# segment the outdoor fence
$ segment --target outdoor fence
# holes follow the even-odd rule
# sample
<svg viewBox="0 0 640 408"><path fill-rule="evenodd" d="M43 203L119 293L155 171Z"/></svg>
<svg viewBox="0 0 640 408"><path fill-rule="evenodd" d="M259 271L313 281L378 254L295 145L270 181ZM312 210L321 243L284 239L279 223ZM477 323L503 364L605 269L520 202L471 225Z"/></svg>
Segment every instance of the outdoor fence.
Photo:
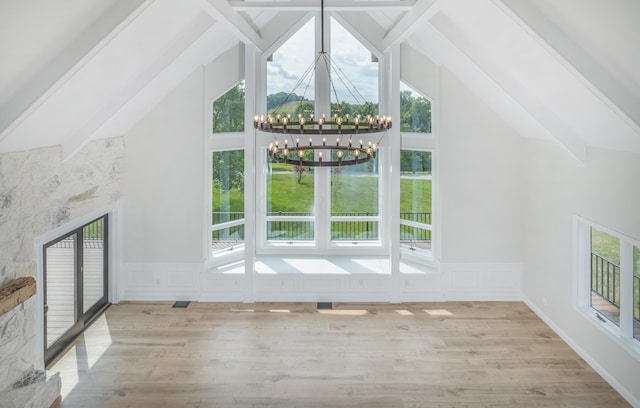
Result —
<svg viewBox="0 0 640 408"><path fill-rule="evenodd" d="M348 241L379 240L378 213L368 212L333 212L331 216L331 240ZM313 241L315 235L313 219L304 219L315 216L312 212L268 212L267 217L267 240L284 240ZM217 241L244 239L244 225L224 225L244 218L244 212L212 212L213 225L222 224L222 228L214 229L212 233L212 240ZM417 226L401 225L401 241L412 242L431 241L431 230ZM431 213L421 212L401 212L400 219L426 225L431 225Z"/></svg>
<svg viewBox="0 0 640 408"><path fill-rule="evenodd" d="M620 266L596 253L591 253L591 290L602 298L618 308L620 307ZM634 319L640 322L640 276L634 275L633 279L634 305Z"/></svg>

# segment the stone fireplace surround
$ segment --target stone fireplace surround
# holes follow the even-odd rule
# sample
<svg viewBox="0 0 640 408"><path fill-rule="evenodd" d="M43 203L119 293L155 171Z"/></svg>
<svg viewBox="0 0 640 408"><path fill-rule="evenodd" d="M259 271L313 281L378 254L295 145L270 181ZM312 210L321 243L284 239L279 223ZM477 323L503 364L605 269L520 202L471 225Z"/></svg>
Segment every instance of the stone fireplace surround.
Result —
<svg viewBox="0 0 640 408"><path fill-rule="evenodd" d="M33 356L38 355L35 331L32 327L36 304L36 283L33 277L21 277L0 288L0 407L7 408L46 408L59 406L60 402L61 381L59 373L48 372L37 368L33 362Z"/></svg>

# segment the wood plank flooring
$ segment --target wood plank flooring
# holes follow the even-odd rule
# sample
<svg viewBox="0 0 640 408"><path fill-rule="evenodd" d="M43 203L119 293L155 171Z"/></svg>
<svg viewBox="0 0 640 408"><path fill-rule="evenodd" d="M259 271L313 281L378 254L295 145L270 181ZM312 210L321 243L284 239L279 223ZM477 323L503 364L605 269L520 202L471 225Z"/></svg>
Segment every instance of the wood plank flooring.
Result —
<svg viewBox="0 0 640 408"><path fill-rule="evenodd" d="M441 407L620 407L629 405L522 302L449 302L412 304L337 304L333 310L317 311L314 304L267 304L193 303L186 309L171 309L171 303L124 303L112 306L51 369L62 372L64 407Z"/></svg>

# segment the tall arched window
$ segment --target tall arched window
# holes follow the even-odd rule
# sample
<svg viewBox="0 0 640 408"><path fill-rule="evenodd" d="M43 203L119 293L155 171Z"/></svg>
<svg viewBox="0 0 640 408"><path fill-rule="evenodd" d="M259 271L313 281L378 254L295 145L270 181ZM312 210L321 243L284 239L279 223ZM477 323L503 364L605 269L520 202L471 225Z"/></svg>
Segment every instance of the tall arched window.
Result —
<svg viewBox="0 0 640 408"><path fill-rule="evenodd" d="M266 149L260 153L264 161L264 218L260 223L260 246L264 249L285 246L311 247L339 251L341 247L355 245L382 246L381 233L382 229L379 158L357 165L341 167L306 167L270 162ZM333 18L326 20L324 45L331 63L330 80L324 80L319 70L326 69L325 61L319 55L321 50L310 46L321 44L321 20L313 17L267 58L266 110L270 115L297 116L347 114L353 117L378 114L379 72L378 58ZM318 58L318 78L313 75L314 63ZM270 142L268 135L264 136L266 145ZM329 148L325 154L332 154Z"/></svg>

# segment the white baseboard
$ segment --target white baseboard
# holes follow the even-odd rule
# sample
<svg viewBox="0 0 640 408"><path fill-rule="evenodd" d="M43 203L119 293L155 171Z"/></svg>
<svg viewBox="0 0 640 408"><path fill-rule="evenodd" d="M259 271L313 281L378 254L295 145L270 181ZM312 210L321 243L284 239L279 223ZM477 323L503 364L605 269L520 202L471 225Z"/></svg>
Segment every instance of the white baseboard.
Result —
<svg viewBox="0 0 640 408"><path fill-rule="evenodd" d="M634 407L640 408L640 400L632 394L623 386L603 367L570 336L564 331L539 308L529 299L523 295L522 299L533 312L542 320L566 343L586 362L608 383L624 398Z"/></svg>

